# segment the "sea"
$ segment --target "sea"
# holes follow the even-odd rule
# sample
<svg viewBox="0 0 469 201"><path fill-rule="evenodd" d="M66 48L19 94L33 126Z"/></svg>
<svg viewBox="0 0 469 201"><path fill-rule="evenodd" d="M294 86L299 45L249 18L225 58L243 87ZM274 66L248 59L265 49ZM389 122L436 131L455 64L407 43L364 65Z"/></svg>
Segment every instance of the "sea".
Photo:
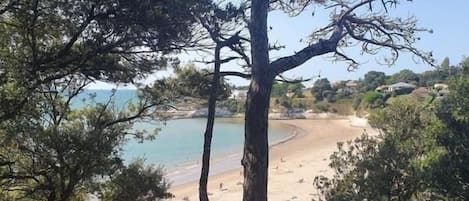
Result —
<svg viewBox="0 0 469 201"><path fill-rule="evenodd" d="M200 173L200 162L202 157L203 143L203 135L205 130L206 122L206 118L192 118L188 119L169 120L162 122L138 122L134 125L135 129L143 129L149 132L157 131L156 139L142 142L131 138L128 141L123 147L122 156L126 163L139 159L144 160L146 164L161 167L164 171L169 182L175 185L183 184L189 182L196 181ZM239 118L217 118L215 122L212 142L211 161L211 175L239 168L242 167L240 163L244 138L244 120ZM96 90L86 89L72 103L72 107L82 107L91 96L97 102L104 102L108 101L110 97L114 103L116 108L125 109L127 104L138 99L136 90L117 90L115 94L111 97L112 90ZM271 145L285 140L291 137L287 126L270 122L269 127L269 141Z"/></svg>

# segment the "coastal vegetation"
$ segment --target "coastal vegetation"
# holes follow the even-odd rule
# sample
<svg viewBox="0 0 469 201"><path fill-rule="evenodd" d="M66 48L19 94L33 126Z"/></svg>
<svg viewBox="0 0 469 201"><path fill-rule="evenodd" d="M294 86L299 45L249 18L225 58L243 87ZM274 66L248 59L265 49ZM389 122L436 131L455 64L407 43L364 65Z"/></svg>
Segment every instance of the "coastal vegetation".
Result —
<svg viewBox="0 0 469 201"><path fill-rule="evenodd" d="M139 101L122 110L114 106L111 96L105 103L95 102L91 96L81 108L72 108L71 104L80 92L92 82L99 81L123 84L134 83L149 74L178 63L169 54L194 46L195 39L192 33L196 22L192 13L199 12L202 1L53 1L6 0L0 2L0 144L0 200L43 200L54 201L87 200L90 194L101 195L103 199L115 200L128 190L114 185L139 182L138 190L122 198L137 200L152 200L170 196L166 191L168 187L159 170L144 167L139 163L124 164L120 153L123 144L132 136L140 140L154 139L154 133L132 128L138 119L162 119L157 111L169 107L167 97L162 96L151 99L143 94Z"/></svg>
<svg viewBox="0 0 469 201"><path fill-rule="evenodd" d="M372 111L369 119L372 126L380 130L379 136L372 136L365 134L355 140L338 144L338 150L331 157L330 166L336 171L333 178L319 177L315 185L320 189L322 197L318 200L465 200L469 199L467 188L469 181L467 175L468 160L467 155L469 103L466 94L469 87L469 59L465 58L459 66L454 68L458 73L447 80L450 92L442 99L433 99L429 102L410 96L401 96L391 101L386 107Z"/></svg>
<svg viewBox="0 0 469 201"><path fill-rule="evenodd" d="M205 0L107 0L101 1L3 0L0 5L0 200L83 201L96 197L105 201L149 201L170 198L169 185L160 168L144 164L143 159L125 163L122 157L123 145L132 138L139 141L154 140L157 133L133 127L139 121L165 121L170 109L190 104L208 108L199 187L199 200L208 201L207 185L210 166L210 154L216 107L224 107L235 113L244 113L243 182L242 201L267 201L269 158L268 127L269 112L292 113L305 113L309 110L347 114L368 115L372 125L381 131L378 136L364 135L352 142L338 144L338 151L331 156L331 166L336 173L333 178L319 177L315 185L321 190L320 200L469 200L469 159L468 128L469 58L454 68L446 58L438 69L419 74L406 69L389 76L382 72L370 71L360 80L350 80L332 83L326 78L287 78L283 74L304 64L311 59L328 54L336 61L345 62L350 71L359 67L359 59L345 49L358 48L365 57L389 51L382 63L394 65L401 53L408 53L429 65L435 65L432 53L417 49L415 45L420 38L419 34L433 31L418 27L415 17L395 17L390 13L402 0L305 0L254 0L228 3ZM329 24L312 31L303 47L291 55L270 57L272 51L283 49L282 45L269 43L268 13L279 12L296 17L305 11L308 6L329 12ZM104 82L120 85L134 85L138 90L138 100L123 107L115 104L114 91L106 102L96 101L94 95L82 100L80 108L71 106L80 93L94 82ZM197 53L213 53L213 60L201 61L209 68L199 69L192 65L182 66L177 55L182 52ZM174 70L174 76L159 79L147 85L141 81L154 73L167 68ZM235 88L224 79L228 76L236 76L250 80L249 87ZM237 61L243 71L224 71L221 64ZM314 79L315 83L309 90L301 82ZM244 92L230 98L236 90Z"/></svg>

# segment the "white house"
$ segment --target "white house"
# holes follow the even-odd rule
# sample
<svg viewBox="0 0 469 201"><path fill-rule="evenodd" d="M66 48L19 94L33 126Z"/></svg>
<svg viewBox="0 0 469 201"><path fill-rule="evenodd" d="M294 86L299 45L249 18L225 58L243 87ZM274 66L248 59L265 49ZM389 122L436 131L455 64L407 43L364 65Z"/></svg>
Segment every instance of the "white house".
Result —
<svg viewBox="0 0 469 201"><path fill-rule="evenodd" d="M230 98L239 100L243 100L246 99L247 94L247 90L238 90L236 89L232 91Z"/></svg>
<svg viewBox="0 0 469 201"><path fill-rule="evenodd" d="M448 85L446 84L441 83L438 83L434 84L434 89L441 90L448 89Z"/></svg>
<svg viewBox="0 0 469 201"><path fill-rule="evenodd" d="M398 91L396 90L410 89L414 89L417 87L414 85L402 82L399 82L391 85L386 86L388 87L387 90L389 92Z"/></svg>
<svg viewBox="0 0 469 201"><path fill-rule="evenodd" d="M351 80L349 80L345 85L344 91L350 93L355 93L357 91L359 86L358 82Z"/></svg>

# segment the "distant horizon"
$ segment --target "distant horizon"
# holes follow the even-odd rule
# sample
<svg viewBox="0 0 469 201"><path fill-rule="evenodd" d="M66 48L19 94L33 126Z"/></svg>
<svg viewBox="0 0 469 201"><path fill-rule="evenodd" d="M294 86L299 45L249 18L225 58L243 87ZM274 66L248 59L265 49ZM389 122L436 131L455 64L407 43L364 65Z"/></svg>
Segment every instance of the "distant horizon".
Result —
<svg viewBox="0 0 469 201"><path fill-rule="evenodd" d="M410 70L415 73L418 74L425 72L425 71L436 70L436 69L437 68L433 67L432 68L424 70L419 72L409 68L401 68L397 71L392 73L388 73L384 71L381 71L377 69L371 69L371 70L364 73L355 79L338 79L334 80L329 78L329 77L322 76L319 78L311 80L312 81L303 82L306 88L312 87L314 82L318 79L327 78L331 83L341 81L350 81L348 80L357 81L363 78L365 74L371 71L383 72L387 76L389 76L399 72L403 70ZM114 89L119 90L135 90L139 89L134 86L136 85L130 84L126 84L123 86L119 85L115 85L98 81L96 83L100 82L99 83L99 84L90 85L86 87L85 88L85 89L90 90L110 90ZM248 80L245 85L233 85L236 87L250 86ZM450 62L450 66L455 66L460 63L459 61L457 64L451 63ZM101 87L104 86L103 88L94 88L97 87ZM305 84L308 83L309 85Z"/></svg>

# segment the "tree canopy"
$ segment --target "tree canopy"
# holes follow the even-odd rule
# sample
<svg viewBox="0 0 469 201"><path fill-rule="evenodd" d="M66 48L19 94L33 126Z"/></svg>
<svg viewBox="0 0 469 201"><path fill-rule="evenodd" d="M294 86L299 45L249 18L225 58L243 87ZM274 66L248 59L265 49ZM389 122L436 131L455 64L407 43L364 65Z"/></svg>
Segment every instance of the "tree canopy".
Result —
<svg viewBox="0 0 469 201"><path fill-rule="evenodd" d="M168 53L192 46L194 42L193 28L196 21L192 14L198 10L202 1L175 1L171 0L153 1L60 1L44 0L38 1L11 0L2 2L0 17L0 52L1 74L0 85L2 106L0 113L2 119L13 115L21 110L28 100L34 93L41 92L51 83L69 85L69 80L80 80L93 81L97 80L121 83L133 82L156 70L161 69L170 65L173 61L164 55ZM12 87L17 89L15 93L9 93L7 87Z"/></svg>
<svg viewBox="0 0 469 201"><path fill-rule="evenodd" d="M403 82L412 84L417 85L419 82L419 76L411 70L407 69L406 69L399 71L399 72L392 75L387 81L388 83L386 84L394 84L398 82Z"/></svg>
<svg viewBox="0 0 469 201"><path fill-rule="evenodd" d="M306 87L301 83L291 83L281 82L277 82L273 84L272 89L272 97L282 97L287 95L287 93L292 93L294 97L301 98L304 96L302 90Z"/></svg>
<svg viewBox="0 0 469 201"><path fill-rule="evenodd" d="M316 101L321 101L325 99L329 95L333 95L332 87L328 79L326 78L323 78L316 80L312 88L311 87L311 92L315 98Z"/></svg>
<svg viewBox="0 0 469 201"><path fill-rule="evenodd" d="M370 91L374 90L379 86L385 84L386 80L386 76L384 72L373 71L369 71L364 75L363 86L363 90L366 91Z"/></svg>
<svg viewBox="0 0 469 201"><path fill-rule="evenodd" d="M154 133L133 128L134 122L144 119L159 120L163 118L160 112L166 110L174 95L162 91L162 96L150 97L144 93L140 94L139 99L121 110L114 107L112 95L107 102L97 102L91 98L81 107L72 107L72 103L83 89L95 80L115 83L134 83L157 70L177 66L178 62L168 54L194 48L199 36L194 33L197 20L193 14L203 12L208 1L120 1L97 1L8 0L0 2L0 195L7 200L45 200L54 201L85 200L87 194L105 192L109 195L121 196L122 189L104 183L111 181L125 183L142 182L142 188L125 198L137 200L167 197L166 191L168 187L159 170L143 167L140 163L124 164L120 150L130 136L140 140L154 139ZM121 181L124 173L127 180ZM102 185L107 188L97 188Z"/></svg>

